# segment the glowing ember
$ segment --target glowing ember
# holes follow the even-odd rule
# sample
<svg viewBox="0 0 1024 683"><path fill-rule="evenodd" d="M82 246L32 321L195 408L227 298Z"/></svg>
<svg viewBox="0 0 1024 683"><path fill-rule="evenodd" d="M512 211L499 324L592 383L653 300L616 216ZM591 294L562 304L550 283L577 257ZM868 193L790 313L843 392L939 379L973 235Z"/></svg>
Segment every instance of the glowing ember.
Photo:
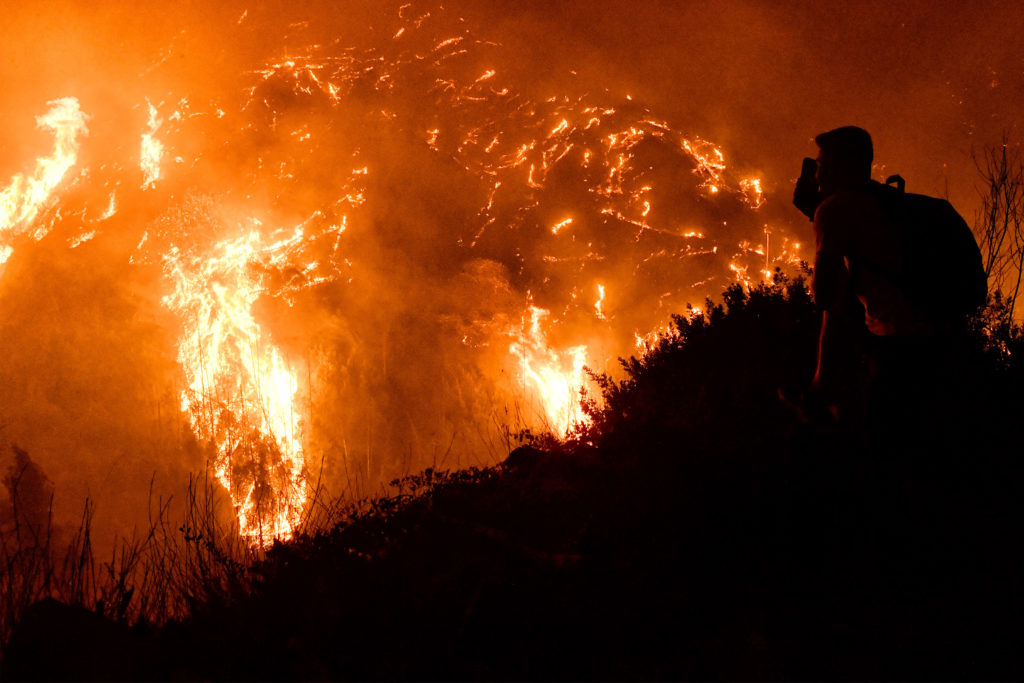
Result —
<svg viewBox="0 0 1024 683"><path fill-rule="evenodd" d="M557 234L563 228L572 223L573 219L571 218L567 218L563 220L552 226L551 230L552 234Z"/></svg>
<svg viewBox="0 0 1024 683"><path fill-rule="evenodd" d="M756 178L740 179L740 186L748 202L753 209L757 209L761 207L765 201L760 179Z"/></svg>

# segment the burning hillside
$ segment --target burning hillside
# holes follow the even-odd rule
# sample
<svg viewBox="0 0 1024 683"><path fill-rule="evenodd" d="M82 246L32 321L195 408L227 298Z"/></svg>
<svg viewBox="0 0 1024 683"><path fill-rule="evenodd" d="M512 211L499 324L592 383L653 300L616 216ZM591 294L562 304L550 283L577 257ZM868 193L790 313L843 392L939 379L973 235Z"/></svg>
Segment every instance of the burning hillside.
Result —
<svg viewBox="0 0 1024 683"><path fill-rule="evenodd" d="M286 26L277 44L261 46L240 73L194 89L194 70L174 65L175 43L125 90L125 102L91 109L69 92L32 113L53 142L5 185L0 201L0 307L31 310L44 295L67 316L43 334L41 355L14 354L2 373L22 394L2 407L15 437L52 471L61 468L58 452L97 451L102 445L154 438L153 459L179 458L184 470L204 461L232 498L242 534L258 544L289 537L302 518L309 490L316 481L357 496L381 481L429 465L462 466L505 456L504 435L522 428L568 434L584 417L578 406L588 367L601 372L634 352L675 312L734 281L754 282L775 267L799 260L799 246L765 224L760 178L733 173L721 148L649 110L629 95L589 89L569 71L561 91L540 98L504 74L513 56L499 43L478 38L471 24L438 5L415 3L377 10L372 31L358 41L324 38L306 22ZM90 402L89 385L65 395L28 377L54 362L71 363L83 346L109 363L132 366L128 377L101 377L96 391L127 398L103 423L121 432L94 444L69 416ZM83 273L128 300L116 315L84 297L71 273ZM69 286L54 292L18 274L47 272L49 262L62 264ZM255 20L244 11L222 30L242 40ZM93 330L123 327L124 341L101 347ZM143 488L145 459L123 476Z"/></svg>

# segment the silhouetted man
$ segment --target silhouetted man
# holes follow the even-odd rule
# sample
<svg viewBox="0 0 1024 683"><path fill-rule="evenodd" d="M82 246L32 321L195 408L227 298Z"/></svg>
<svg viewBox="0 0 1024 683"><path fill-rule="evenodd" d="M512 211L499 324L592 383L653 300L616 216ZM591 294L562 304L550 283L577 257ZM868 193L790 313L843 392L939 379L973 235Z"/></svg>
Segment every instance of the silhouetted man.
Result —
<svg viewBox="0 0 1024 683"><path fill-rule="evenodd" d="M871 136L861 128L843 127L819 135L817 164L807 161L793 201L804 212L813 215L816 249L813 295L823 314L813 392L846 427L844 445L852 445L850 467L833 467L821 484L841 500L852 521L846 527L840 514L827 530L848 529L837 551L838 567L864 559L852 581L842 585L852 601L866 606L852 634L861 639L854 649L869 651L874 659L908 666L954 659L977 625L996 602L984 592L984 581L972 564L978 552L974 539L985 524L974 494L985 475L972 441L980 422L969 419L972 396L966 325L971 309L984 302L986 284L980 253L968 226L947 201L903 192L902 179L895 177L897 188L870 180L873 152Z"/></svg>
<svg viewBox="0 0 1024 683"><path fill-rule="evenodd" d="M968 227L947 201L903 193L902 178L897 189L871 180L873 145L868 132L850 125L821 134L815 140L819 148L814 187L808 177L808 161L793 200L808 215L813 207L816 253L812 292L823 316L812 392L838 415L846 407L864 406L875 436L919 434L926 421L935 418L951 379L947 374L955 359L951 356L966 325L968 309L984 299L985 280L979 250ZM856 396L858 386L867 390L866 400ZM947 273L954 280L937 287Z"/></svg>

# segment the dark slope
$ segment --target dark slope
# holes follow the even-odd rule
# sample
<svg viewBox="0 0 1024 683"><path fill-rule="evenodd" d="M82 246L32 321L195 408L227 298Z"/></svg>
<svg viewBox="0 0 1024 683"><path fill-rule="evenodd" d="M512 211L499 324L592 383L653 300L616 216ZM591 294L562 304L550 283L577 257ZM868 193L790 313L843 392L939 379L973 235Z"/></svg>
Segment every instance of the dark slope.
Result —
<svg viewBox="0 0 1024 683"><path fill-rule="evenodd" d="M603 381L606 404L585 434L566 444L534 440L491 471L429 472L396 483L396 495L377 501L324 534L276 546L237 589L144 639L158 652L136 675L193 679L719 679L1008 678L1021 676L1019 579L1020 470L1014 425L1021 408L1020 338L1002 329L1001 347L991 339L942 400L960 419L929 436L884 444L826 421L803 423L777 398L778 388L805 384L811 375L818 321L803 283L781 280L748 293L734 287L704 317L675 319L675 331L642 359L627 361L625 382ZM37 675L39 667L8 672Z"/></svg>

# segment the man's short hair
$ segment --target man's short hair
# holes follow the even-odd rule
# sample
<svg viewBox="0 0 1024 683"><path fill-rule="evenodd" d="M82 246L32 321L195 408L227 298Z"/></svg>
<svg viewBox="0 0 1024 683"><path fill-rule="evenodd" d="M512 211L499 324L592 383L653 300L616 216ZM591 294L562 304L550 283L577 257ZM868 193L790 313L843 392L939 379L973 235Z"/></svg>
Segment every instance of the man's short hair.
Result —
<svg viewBox="0 0 1024 683"><path fill-rule="evenodd" d="M873 147L871 138L867 130L854 126L845 126L820 134L815 138L815 142L824 154L838 160L845 165L862 170L866 170L869 175L873 157Z"/></svg>

